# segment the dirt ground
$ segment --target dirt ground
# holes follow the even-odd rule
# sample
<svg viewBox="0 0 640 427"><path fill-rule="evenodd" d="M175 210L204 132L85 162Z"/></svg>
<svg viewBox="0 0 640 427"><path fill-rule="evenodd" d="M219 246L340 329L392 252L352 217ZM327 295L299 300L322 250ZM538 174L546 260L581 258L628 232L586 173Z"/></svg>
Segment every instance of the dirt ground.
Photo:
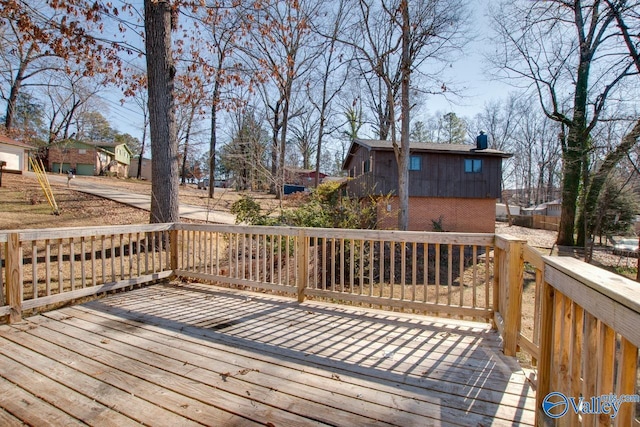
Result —
<svg viewBox="0 0 640 427"><path fill-rule="evenodd" d="M496 222L496 234L507 234L516 237L526 239L529 245L534 247L545 255L553 255L572 256L576 258L584 260L584 250L581 248L560 248L554 244L558 233L554 231L531 229L518 226L508 226L508 224L503 222ZM612 253L612 247L607 245L594 245L592 264L624 276L629 278L635 280L636 276L638 260L634 258L616 255Z"/></svg>

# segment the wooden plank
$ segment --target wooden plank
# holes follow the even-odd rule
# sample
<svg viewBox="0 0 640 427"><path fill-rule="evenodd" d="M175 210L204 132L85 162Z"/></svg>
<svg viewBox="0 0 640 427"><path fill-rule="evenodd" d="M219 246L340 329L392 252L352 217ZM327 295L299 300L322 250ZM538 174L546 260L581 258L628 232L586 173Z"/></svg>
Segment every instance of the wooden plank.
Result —
<svg viewBox="0 0 640 427"><path fill-rule="evenodd" d="M269 362L262 362L252 357L246 359L238 354L235 349L221 346L202 348L201 343L194 343L170 336L145 333L139 337L131 337L128 342L142 348L157 346L160 342L169 347L163 353L170 354L179 361L204 367L212 365L211 359L215 360L215 369L219 372L237 372L250 365L255 371L250 375L237 376L238 379L268 387L276 387L283 390L296 390L296 395L337 408L354 408L359 406L352 398L357 394L363 395L359 400L368 400L377 405L367 406L366 413L382 421L393 421L386 413L393 408L417 413L410 401L404 404L389 398L378 399L378 394L366 389L349 389L347 394L342 394L345 386L342 381L338 384L312 372L308 372L304 367L293 366L285 361L279 361L277 365ZM465 396L445 396L430 391L429 399L437 401L442 399L447 401L441 404L453 409L448 409L454 416L457 408L464 405ZM508 412L486 402L476 405L473 412L489 415L507 416ZM118 333L131 331L131 325L124 323L120 326L114 325L116 331L107 333L106 338L118 338ZM64 322L75 322L74 318L81 318L88 321L101 322L88 312L83 315L77 315L74 309L72 318L66 318ZM433 410L421 402L420 415L434 415ZM247 388L241 381L235 385L236 379L230 375L228 387ZM384 402L388 408L377 408ZM344 378L346 382L353 380ZM228 355L226 351L233 351ZM415 424L416 419L410 424ZM425 400L424 396L419 400Z"/></svg>
<svg viewBox="0 0 640 427"><path fill-rule="evenodd" d="M108 329L72 318L64 322L39 322L37 327L28 332L108 366L169 390L237 414L241 414L257 422L269 420L277 425L317 425L345 423L349 425L372 422L371 418L360 416L335 408L330 411L322 411L324 406L315 402L298 399L284 391L285 387L276 383L266 386L250 383L244 380L245 376L260 375L249 366L246 373L234 375L223 371L214 371L221 362L204 357L200 366L193 354L181 360L168 356L166 346L158 342L147 342L144 348L125 342L129 340L135 343L141 341L128 334L109 334ZM411 419L397 410L388 415L407 421ZM175 353L180 353L180 349L171 349ZM85 344L78 345L80 338ZM149 346L156 351L147 350Z"/></svg>
<svg viewBox="0 0 640 427"><path fill-rule="evenodd" d="M0 399L0 424L4 427L23 427L24 423L19 419L15 417L1 408L3 406Z"/></svg>
<svg viewBox="0 0 640 427"><path fill-rule="evenodd" d="M346 239L399 241L410 243L421 243L428 242L432 243L474 245L494 245L495 234L485 233L453 233L420 232L389 230L358 230L315 228L305 228L305 234L310 237L328 238L342 238ZM173 228L183 230L204 230L228 233L239 233L272 234L292 237L298 234L298 227L279 227L209 224L195 224L175 223Z"/></svg>
<svg viewBox="0 0 640 427"><path fill-rule="evenodd" d="M617 299L611 298L617 294L609 292L607 294L602 293L597 289L604 289L604 285L593 286L587 282L593 281L588 276L594 273L589 269L579 276L575 271L569 276L565 271L561 271L548 264L545 269L545 280L585 309L589 313L603 322L637 346L640 346L640 328L636 328L640 321L640 312L634 308L639 305L632 301L636 294L640 297L637 291L630 292L628 296L617 295ZM619 276L611 281L607 281L605 277L598 275L604 280L603 284L610 283L615 287L617 283L624 282L626 285L626 280ZM578 264L570 263L575 268L585 263ZM617 286L621 291L624 287ZM637 283L632 282L638 289ZM575 276L580 277L579 281ZM548 261L547 256L544 261Z"/></svg>
<svg viewBox="0 0 640 427"><path fill-rule="evenodd" d="M87 396L96 401L117 409L120 413L147 425L193 425L194 421L203 424L230 425L254 425L254 423L210 405L171 391L166 387L159 386L148 382L138 376L127 374L67 348L55 344L40 336L26 333L18 336L11 334L3 335L25 349L13 348L23 359L38 362L39 372L63 384L68 384L83 392ZM37 352L46 354L51 368L47 370L47 365L39 361L41 357ZM78 348L88 348L87 344L69 339ZM86 421L92 419L87 416Z"/></svg>
<svg viewBox="0 0 640 427"><path fill-rule="evenodd" d="M506 297L505 313L503 315L505 322L505 332L504 336L505 344L505 355L510 356L515 356L517 351L517 342L521 327L522 307L523 277L524 266L523 265L523 247L526 242L518 239L510 239L508 242L508 248L502 260L505 264L506 273L505 277L501 277L500 285L505 287L500 290L501 294ZM496 238L497 242L503 240Z"/></svg>
<svg viewBox="0 0 640 427"><path fill-rule="evenodd" d="M60 371L64 369L60 364L49 359L35 356L10 343L6 343L0 350L3 354L0 358L0 363L3 368L0 376L15 384L20 384L21 388L48 403L63 410L74 418L107 427L132 426L139 426L138 422L120 413L124 410L118 405L119 413L108 407L117 402L107 401L105 405L99 401L104 401L106 396L110 401L111 390L106 390L103 384L96 384L94 390L99 390L88 397L85 393L83 379L70 369L66 370L69 376L73 376L72 387L59 383L57 377ZM13 355L28 364L28 367L8 357L8 354ZM130 405L133 400L130 395L127 397ZM49 378L47 374L57 379L58 381ZM128 393L121 392L125 397Z"/></svg>
<svg viewBox="0 0 640 427"><path fill-rule="evenodd" d="M616 382L616 395L633 395L637 394L636 385L638 370L638 348L628 340L621 336L620 340L619 365ZM635 403L628 402L621 405L618 415L614 421L614 425L618 427L629 426L633 423L636 415L635 410Z"/></svg>
<svg viewBox="0 0 640 427"><path fill-rule="evenodd" d="M65 292L44 297L33 300L24 301L22 307L26 310L62 302L71 301L79 298L119 289L131 286L169 278L173 272L168 271L142 276L132 279L127 279L115 282L111 282L91 287L77 289L74 291Z"/></svg>
<svg viewBox="0 0 640 427"><path fill-rule="evenodd" d="M96 227L71 227L43 229L33 229L15 230L19 233L21 241L65 239L70 238L89 237L93 236L98 237L115 235L123 233L161 231L172 229L172 224L134 224L132 225L100 226Z"/></svg>
<svg viewBox="0 0 640 427"><path fill-rule="evenodd" d="M300 315L292 314L284 320L280 327L273 324L263 325L264 320L259 317L252 316L250 321L244 321L237 326L229 325L224 328L225 334L231 334L237 337L244 337L250 340L258 340L266 334L270 345L278 345L301 351L307 351L306 348L312 348L314 353L340 347L358 345L349 340L356 338L357 326L349 325L348 340L344 336L334 338L336 331L335 323L332 329L325 331L314 325L310 325L308 332L304 329L299 328L303 333L320 337L324 334L330 335L318 339L307 336L300 341L296 339L297 332L291 331L291 322L300 319ZM438 344L433 350L429 350L429 358L435 357L435 362L444 366L455 364L464 371L468 367L476 367L482 370L486 369L487 363L486 356L481 356L477 361L469 360L468 354L460 354L454 349L444 343L441 338L435 337ZM402 345L405 349L414 347L398 337L390 341L388 334L379 340L368 340L366 345L368 356L364 356L360 363L373 364L388 363L377 357L371 358L370 353L372 349L381 350L386 346ZM201 313L208 310L203 306L194 306L194 301L188 300L180 302L177 306L188 304L192 311L183 313L179 316L169 316L173 319L180 319L181 324L187 323L195 326L206 327L211 324L206 320L202 322L197 319L209 319L205 314L204 318ZM167 313L163 310L150 305L146 308L128 305L128 309L137 312L146 312L157 318L165 318ZM404 354L403 349L397 349L393 351L403 361L395 363L402 373L404 365L410 366L414 363L413 356ZM251 316L250 309L246 302L229 310L235 316ZM467 382L471 372L460 375L459 380ZM468 341L456 335L457 343ZM349 358L356 358L356 353L349 353ZM493 373L496 378L502 374L497 371ZM498 343L492 351L499 352ZM420 347L428 346L428 343L421 342ZM365 325L367 332L374 327ZM464 355L464 361L458 358ZM220 324L218 320L212 324ZM320 318L316 322L323 322ZM450 343L455 346L456 341ZM508 376L512 375L510 369ZM447 356L442 356L441 351ZM176 312L172 308L171 313ZM431 352L437 356L431 356Z"/></svg>
<svg viewBox="0 0 640 427"><path fill-rule="evenodd" d="M585 311L584 320L584 328L585 332L582 355L583 365L583 374L584 372L582 391L581 395L587 397L596 396L597 389L598 369L597 351L599 334L598 331L598 320L594 316ZM594 426L597 418L594 414L588 414L582 413L582 426Z"/></svg>
<svg viewBox="0 0 640 427"><path fill-rule="evenodd" d="M539 353L538 348L533 342L526 337L521 334L520 333L518 340L518 344L522 349L523 350L532 356L532 357L537 359L539 357Z"/></svg>
<svg viewBox="0 0 640 427"><path fill-rule="evenodd" d="M566 280L567 286L571 286L577 283L581 283L583 287L589 288L596 292L604 295L621 305L636 313L640 313L640 288L636 282L614 273L570 257L543 257L544 261L547 265L546 269L554 271L554 282L561 279L562 275L567 276ZM587 295L583 295L582 298L574 299L577 303L587 309L584 299L588 299ZM598 318L603 319L600 315L594 313ZM613 325L610 325L616 330L620 330ZM593 292L588 295L594 295Z"/></svg>
<svg viewBox="0 0 640 427"><path fill-rule="evenodd" d="M387 307L395 307L407 310L415 310L427 313L440 314L449 314L453 316L476 317L486 319L490 319L493 315L493 311L481 308L449 306L442 304L426 303L415 301L376 297L370 297L366 295L361 295L336 292L332 292L327 290L311 289L307 289L305 293L310 296L322 297L339 301L346 301L377 305Z"/></svg>
<svg viewBox="0 0 640 427"><path fill-rule="evenodd" d="M38 268L38 257L37 242L33 241L31 246L32 268L32 277L31 275L33 292L32 298L37 300L38 296L39 285ZM4 298L3 297L3 291L1 290L2 284L0 282L0 303L2 303ZM2 261L0 257L0 264Z"/></svg>
<svg viewBox="0 0 640 427"><path fill-rule="evenodd" d="M37 397L27 392L4 379L0 378L0 407L26 423L33 426L46 426L51 425L70 426L86 426L86 424L80 421L75 419L56 407L44 402Z"/></svg>
<svg viewBox="0 0 640 427"><path fill-rule="evenodd" d="M615 332L605 324L600 323L600 335L598 338L598 367L597 394L599 396L612 394L614 390L615 350L616 341ZM602 413L598 417L597 424L601 426L611 426L611 415Z"/></svg>
<svg viewBox="0 0 640 427"><path fill-rule="evenodd" d="M584 343L584 313L583 308L572 302L572 310L573 321L571 324L571 353L572 355L570 360L571 364L571 382L568 396L580 396L582 385L582 359L581 355ZM567 415L570 421L570 426L580 426L580 417L573 411L569 411Z"/></svg>
<svg viewBox="0 0 640 427"><path fill-rule="evenodd" d="M297 237L296 250L298 254L297 263L297 299L299 303L303 302L305 298L305 288L307 284L308 276L308 267L309 263L308 258L308 248L309 244L303 229L301 229ZM266 278L266 270L264 275Z"/></svg>
<svg viewBox="0 0 640 427"><path fill-rule="evenodd" d="M305 360L304 356L303 358L301 354L301 360ZM128 311L128 310L127 309L127 311ZM308 357L308 356L307 355L307 357Z"/></svg>

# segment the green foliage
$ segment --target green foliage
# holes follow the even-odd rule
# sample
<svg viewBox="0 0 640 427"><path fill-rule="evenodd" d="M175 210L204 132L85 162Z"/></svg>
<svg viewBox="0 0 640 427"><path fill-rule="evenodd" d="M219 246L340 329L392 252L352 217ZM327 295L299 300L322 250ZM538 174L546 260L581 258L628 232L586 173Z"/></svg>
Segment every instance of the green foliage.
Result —
<svg viewBox="0 0 640 427"><path fill-rule="evenodd" d="M253 225L283 225L300 227L331 228L373 229L377 223L377 208L378 200L373 198L362 200L346 198L341 195L342 190L339 183L325 183L317 187L298 208L283 210L279 218L275 218L260 213L260 206L255 200L246 196L234 203L231 208L231 212L236 215L236 223L244 222Z"/></svg>
<svg viewBox="0 0 640 427"><path fill-rule="evenodd" d="M361 200L343 197L340 183L326 183L318 186L310 196L309 202L298 208L284 213L283 220L287 225L305 227L345 228L356 229L368 229L375 228L377 221L377 200L373 198Z"/></svg>
<svg viewBox="0 0 640 427"><path fill-rule="evenodd" d="M441 214L437 220L433 219L431 219L432 224L432 228L434 232L444 232L444 225L443 227L444 216L442 215Z"/></svg>
<svg viewBox="0 0 640 427"><path fill-rule="evenodd" d="M260 212L260 205L252 198L248 196L243 196L242 198L233 203L229 211L236 216L236 223L246 223L254 225L258 225L264 221L264 216Z"/></svg>
<svg viewBox="0 0 640 427"><path fill-rule="evenodd" d="M635 217L639 207L638 196L632 191L626 189L621 179L617 177L609 177L605 183L598 200L597 215L594 215L594 221L599 221L599 225L597 234L601 236L622 235L632 234L632 228Z"/></svg>

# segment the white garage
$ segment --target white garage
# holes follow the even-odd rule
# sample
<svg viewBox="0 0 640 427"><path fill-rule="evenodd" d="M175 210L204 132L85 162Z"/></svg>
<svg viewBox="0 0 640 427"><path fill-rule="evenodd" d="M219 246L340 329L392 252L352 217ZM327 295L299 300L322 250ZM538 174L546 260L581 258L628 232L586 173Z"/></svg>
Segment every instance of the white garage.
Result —
<svg viewBox="0 0 640 427"><path fill-rule="evenodd" d="M13 140L0 134L0 161L7 162L3 169L4 171L21 172L28 169L27 161L28 163L28 151L34 148L22 142Z"/></svg>

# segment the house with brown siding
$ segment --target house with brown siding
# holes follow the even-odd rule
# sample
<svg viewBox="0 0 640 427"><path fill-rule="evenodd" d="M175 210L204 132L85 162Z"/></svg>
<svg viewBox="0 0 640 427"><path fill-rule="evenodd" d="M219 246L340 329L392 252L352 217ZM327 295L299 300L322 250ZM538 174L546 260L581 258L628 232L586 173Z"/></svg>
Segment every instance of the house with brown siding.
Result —
<svg viewBox="0 0 640 427"><path fill-rule="evenodd" d="M440 144L412 142L410 152L409 181L409 229L416 231L433 231L435 222L445 231L469 232L495 232L496 201L501 194L502 160L511 156L511 154L496 150L461 144ZM380 228L395 228L397 223L398 200L397 193L397 164L391 141L354 139L343 165L349 176L347 187L348 194L357 197L391 195L389 202L379 208Z"/></svg>

